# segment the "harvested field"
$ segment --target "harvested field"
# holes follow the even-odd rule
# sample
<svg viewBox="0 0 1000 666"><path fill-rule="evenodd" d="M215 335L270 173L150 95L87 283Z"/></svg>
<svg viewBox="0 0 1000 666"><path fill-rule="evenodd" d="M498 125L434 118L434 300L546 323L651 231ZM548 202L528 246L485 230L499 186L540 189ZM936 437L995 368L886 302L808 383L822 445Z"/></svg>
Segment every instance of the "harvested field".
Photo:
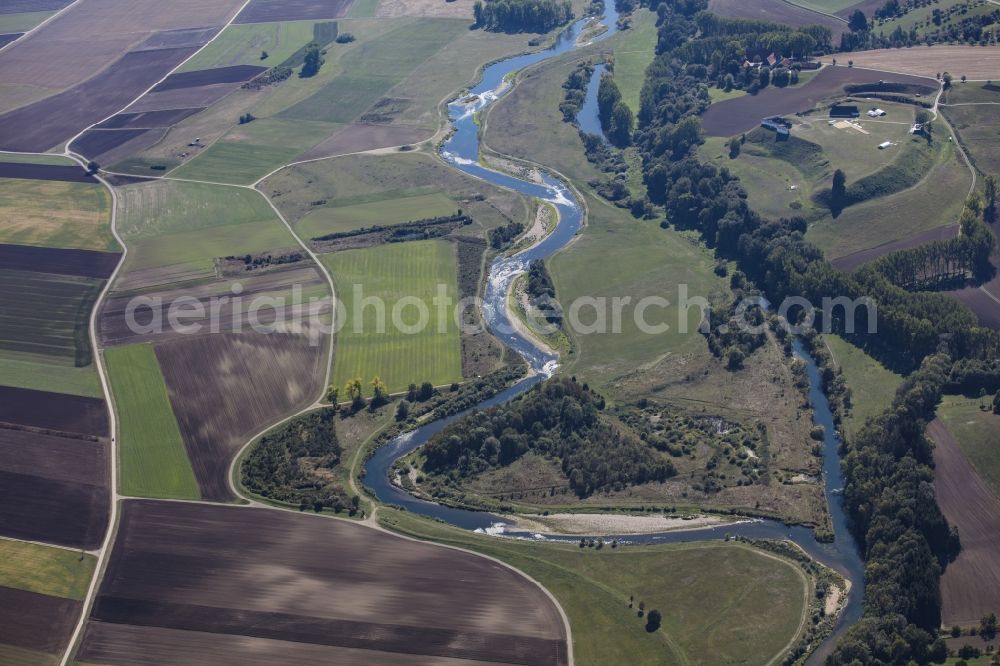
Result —
<svg viewBox="0 0 1000 666"><path fill-rule="evenodd" d="M910 74L920 76L934 78L938 72L950 71L957 79L962 74L973 80L983 80L996 78L1000 68L1000 47L958 46L936 45L931 47L924 46L898 49L893 48L854 52L850 54L856 68L865 68ZM832 56L826 56L820 61L829 62ZM839 61L844 59L843 54L837 54Z"/></svg>
<svg viewBox="0 0 1000 666"><path fill-rule="evenodd" d="M78 396L0 386L0 422L31 428L93 436L103 436L107 434L108 428L107 415L103 400Z"/></svg>
<svg viewBox="0 0 1000 666"><path fill-rule="evenodd" d="M17 109L0 116L0 148L11 151L43 152L70 138L91 124L98 122L126 105L180 62L195 52L196 46L186 48L152 50L130 52L103 71L77 86L61 93Z"/></svg>
<svg viewBox="0 0 1000 666"><path fill-rule="evenodd" d="M296 157L296 161L343 155L377 149L416 143L429 139L434 135L434 129L399 125L351 124L336 132L329 138Z"/></svg>
<svg viewBox="0 0 1000 666"><path fill-rule="evenodd" d="M705 133L712 136L732 136L757 127L763 118L775 115L786 115L809 110L822 100L832 96L844 94L844 85L870 84L880 82L899 83L929 91L938 89L936 81L917 76L902 75L883 71L864 70L839 66L824 68L806 84L784 88L768 87L756 95L748 95L711 105L701 117Z"/></svg>
<svg viewBox="0 0 1000 666"><path fill-rule="evenodd" d="M199 658L216 663L233 663L228 647L236 643L244 654L254 646L278 647L268 641L289 641L281 660L308 663L358 663L357 650L369 653L369 663L511 663L542 666L567 663L564 626L557 609L541 589L521 575L493 561L470 554L403 539L358 525L273 510L127 501L123 507L121 529L78 656L81 661L124 663L148 655L130 636L153 636L155 663L164 663L186 650L188 630L224 635L221 643L198 642L206 648ZM379 658L381 653L390 653L389 662Z"/></svg>
<svg viewBox="0 0 1000 666"><path fill-rule="evenodd" d="M473 0L454 0L442 3L435 0L377 0L375 15L380 18L387 17L413 16L426 17L451 18L473 20Z"/></svg>
<svg viewBox="0 0 1000 666"><path fill-rule="evenodd" d="M107 448L103 442L84 439L42 434L30 431L0 428L0 471L15 474L34 476L56 481L103 487L106 483L108 466Z"/></svg>
<svg viewBox="0 0 1000 666"><path fill-rule="evenodd" d="M948 566L941 580L942 605L942 620L944 625L977 625L981 617L1000 608L1000 499L991 493L963 453L953 435L939 418L928 426L927 432L937 445L934 452L935 465L935 489L941 509L950 523L958 527L962 542L962 550L957 559Z"/></svg>
<svg viewBox="0 0 1000 666"><path fill-rule="evenodd" d="M170 127L190 116L202 111L204 107L168 109L146 112L132 112L119 114L96 126L95 129L130 129L137 128L146 129Z"/></svg>
<svg viewBox="0 0 1000 666"><path fill-rule="evenodd" d="M34 164L29 163L0 161L0 178L42 180L84 183L97 185L98 181L90 175L81 167L77 165L56 165Z"/></svg>
<svg viewBox="0 0 1000 666"><path fill-rule="evenodd" d="M3 627L2 640L3 644L52 654L56 654L65 648L71 636L81 608L81 602L9 588L0 587L0 627Z"/></svg>
<svg viewBox="0 0 1000 666"><path fill-rule="evenodd" d="M0 541L0 586L14 588L46 595L81 600L86 594L96 563L96 558L89 556L81 557L79 553L66 549L4 539Z"/></svg>
<svg viewBox="0 0 1000 666"><path fill-rule="evenodd" d="M236 19L236 24L319 19L330 19L339 18L345 15L351 4L351 0L253 0Z"/></svg>
<svg viewBox="0 0 1000 666"><path fill-rule="evenodd" d="M232 499L227 476L230 462L239 447L267 425L311 403L319 393L326 342L321 336L316 344L311 344L308 334L216 334L167 342L156 347L156 355L165 378L169 395L203 499L227 502Z"/></svg>
<svg viewBox="0 0 1000 666"><path fill-rule="evenodd" d="M821 25L830 29L833 35L833 42L838 44L840 34L847 31L847 23L836 19L781 0L754 0L747 2L740 0L709 0L709 10L721 16L769 21L795 27L801 27L809 25Z"/></svg>
<svg viewBox="0 0 1000 666"><path fill-rule="evenodd" d="M153 299L134 312L136 320L143 323L157 319L167 323L171 304L182 298L193 305L192 297L205 309L199 317L184 315L185 326L200 325L204 331L213 330L224 333L252 330L254 324L270 326L280 321L293 328L297 316L307 317L332 311L326 282L309 261L286 265L287 269L248 273L230 280L216 280L200 285L183 284L173 289L143 294ZM99 323L102 347L162 340L186 335L165 325L162 330L137 331L130 327L126 314L135 292L113 293L104 303ZM257 297L284 299L279 307L261 307L251 313L250 309ZM233 295L238 291L242 301L234 302ZM133 286L133 276L129 275L129 286Z"/></svg>
<svg viewBox="0 0 1000 666"><path fill-rule="evenodd" d="M156 139L162 137L163 132L158 133L154 130L144 129L126 129L114 130L92 129L84 133L71 144L70 149L89 160L103 160L105 154L109 153L129 142L148 133L154 134L156 138L146 146L154 144ZM108 160L112 162L125 157L124 155L118 158L112 157Z"/></svg>
<svg viewBox="0 0 1000 666"><path fill-rule="evenodd" d="M234 84L215 84L191 88L181 88L163 92L146 94L129 107L129 112L135 113L170 110L178 108L191 107L208 107L217 102L238 87Z"/></svg>
<svg viewBox="0 0 1000 666"><path fill-rule="evenodd" d="M252 79L269 68L252 65L235 65L231 66L203 70L174 73L154 88L151 92L162 92L179 89L226 83L242 83Z"/></svg>
<svg viewBox="0 0 1000 666"><path fill-rule="evenodd" d="M57 11L69 4L73 0L5 0L0 7L0 14L4 14L28 12Z"/></svg>
<svg viewBox="0 0 1000 666"><path fill-rule="evenodd" d="M115 251L119 249L110 229L110 213L111 195L102 185L60 181L7 179L0 179L0 243L66 248Z"/></svg>
<svg viewBox="0 0 1000 666"><path fill-rule="evenodd" d="M0 350L53 359L68 365L84 366L90 364L91 356L88 331L90 309L101 288L101 281L91 278L26 271L0 269L0 291L2 295L0 314Z"/></svg>
<svg viewBox="0 0 1000 666"><path fill-rule="evenodd" d="M205 28L194 28L158 31L151 35L137 47L137 50L190 47L200 47L210 40L218 29L210 26Z"/></svg>
<svg viewBox="0 0 1000 666"><path fill-rule="evenodd" d="M871 261L890 253L915 247L938 240L947 240L955 237L959 231L956 224L925 231L905 239L884 244L875 247L832 259L831 264L840 271L850 272Z"/></svg>

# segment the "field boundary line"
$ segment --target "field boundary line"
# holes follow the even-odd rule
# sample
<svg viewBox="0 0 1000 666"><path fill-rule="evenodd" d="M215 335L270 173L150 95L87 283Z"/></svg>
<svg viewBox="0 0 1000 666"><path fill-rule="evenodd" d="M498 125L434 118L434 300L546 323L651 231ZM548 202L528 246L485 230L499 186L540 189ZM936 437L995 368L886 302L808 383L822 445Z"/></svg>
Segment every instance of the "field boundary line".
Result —
<svg viewBox="0 0 1000 666"><path fill-rule="evenodd" d="M21 34L18 38L0 48L0 54L9 48L31 36L37 31L71 9L83 0L74 0L72 2L45 19L37 25Z"/></svg>
<svg viewBox="0 0 1000 666"><path fill-rule="evenodd" d="M829 13L807 6L798 4L789 0L781 0L786 4L796 8L800 9L833 19L847 25L849 21L834 14Z"/></svg>
<svg viewBox="0 0 1000 666"><path fill-rule="evenodd" d="M14 542L58 549L76 553L84 553L89 555L96 556L98 550L87 550L59 544L27 539L22 539L14 537L0 535L0 541Z"/></svg>

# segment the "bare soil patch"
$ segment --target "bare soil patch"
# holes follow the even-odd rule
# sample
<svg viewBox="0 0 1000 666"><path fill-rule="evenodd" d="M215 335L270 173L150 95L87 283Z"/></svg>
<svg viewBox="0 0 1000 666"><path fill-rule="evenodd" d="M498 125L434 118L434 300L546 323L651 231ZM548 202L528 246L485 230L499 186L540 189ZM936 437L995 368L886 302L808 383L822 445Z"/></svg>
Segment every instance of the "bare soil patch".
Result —
<svg viewBox="0 0 1000 666"><path fill-rule="evenodd" d="M4 14L30 12L56 11L68 5L72 0L6 0L0 7L0 14Z"/></svg>
<svg viewBox="0 0 1000 666"><path fill-rule="evenodd" d="M0 428L0 470L12 473L34 475L53 480L100 486L107 485L107 448L103 442L84 439L62 437L23 430Z"/></svg>
<svg viewBox="0 0 1000 666"><path fill-rule="evenodd" d="M22 474L0 471L0 534L8 537L53 543L75 548L94 549L100 546L107 523L109 504L109 493L105 487L88 484L55 480L29 474Z"/></svg>
<svg viewBox="0 0 1000 666"><path fill-rule="evenodd" d="M210 85L190 88L183 88L145 95L129 108L129 112L146 112L168 110L184 107L206 107L210 106L232 92L238 86L235 84L214 84Z"/></svg>
<svg viewBox="0 0 1000 666"><path fill-rule="evenodd" d="M8 162L0 162L0 178L7 178L77 182L98 185L97 181L82 168L74 165L49 165Z"/></svg>
<svg viewBox="0 0 1000 666"><path fill-rule="evenodd" d="M120 254L116 253L74 249L61 249L20 245L0 244L0 264L8 269L31 271L105 279L110 276L118 262Z"/></svg>
<svg viewBox="0 0 1000 666"><path fill-rule="evenodd" d="M518 528L531 531L576 535L611 535L642 534L701 528L708 526L724 524L728 521L718 516L703 515L687 519L659 514L646 516L614 514L552 514L548 516L536 515L523 515L507 516L515 522Z"/></svg>
<svg viewBox="0 0 1000 666"><path fill-rule="evenodd" d="M941 240L948 240L955 237L958 232L957 224L929 230L910 237L832 259L831 264L839 270L847 272L852 271L869 262L890 253L920 246L930 242Z"/></svg>
<svg viewBox="0 0 1000 666"><path fill-rule="evenodd" d="M0 386L0 422L33 428L95 436L107 435L108 425L104 401L100 399L25 389Z"/></svg>
<svg viewBox="0 0 1000 666"><path fill-rule="evenodd" d="M958 46L936 45L931 47L920 46L862 51L823 57L820 61L829 62L833 56L842 62L849 58L853 60L855 68L859 67L905 73L932 78L938 73L949 71L957 80L962 74L973 80L995 79L1000 71L1000 47Z"/></svg>
<svg viewBox="0 0 1000 666"><path fill-rule="evenodd" d="M714 136L731 136L757 127L762 119L770 116L791 114L808 110L815 107L821 100L832 96L844 94L844 85L877 84L881 82L898 83L932 91L937 84L924 78L894 73L837 66L824 68L813 79L802 85L780 88L771 86L755 95L748 95L711 105L701 117L706 134Z"/></svg>
<svg viewBox="0 0 1000 666"><path fill-rule="evenodd" d="M1000 499L991 493L962 452L956 440L938 418L928 425L927 433L937 445L934 452L935 468L935 488L939 504L947 520L958 527L963 548L957 559L948 566L941 580L942 608L943 625L949 626L957 624L964 626L978 624L981 617L1000 608Z"/></svg>
<svg viewBox="0 0 1000 666"><path fill-rule="evenodd" d="M810 25L823 25L832 31L834 43L838 43L840 34L847 30L846 22L779 0L710 0L709 10L721 16L769 21L795 27Z"/></svg>
<svg viewBox="0 0 1000 666"><path fill-rule="evenodd" d="M992 284L985 285L981 288L973 286L947 293L969 307L976 315L981 325L996 330L1000 330L1000 281L994 280Z"/></svg>
<svg viewBox="0 0 1000 666"><path fill-rule="evenodd" d="M308 335L279 333L266 334L248 333L220 334L171 341L157 346L156 353L164 374L170 398L203 498L207 500L228 501L233 499L228 483L228 470L232 457L247 440L269 424L309 404L319 393L320 369L325 356L325 342L321 337L318 345L311 345Z"/></svg>
<svg viewBox="0 0 1000 666"><path fill-rule="evenodd" d="M435 133L432 129L408 126L363 124L358 123L346 126L296 158L296 161L307 160L353 153L414 143L428 139Z"/></svg>
<svg viewBox="0 0 1000 666"><path fill-rule="evenodd" d="M85 157L89 160L96 160L102 156L147 133L154 130L142 129L127 129L115 130L93 129L87 131L72 143L70 147L73 151Z"/></svg>
<svg viewBox="0 0 1000 666"><path fill-rule="evenodd" d="M155 111L122 113L114 116L101 124L97 125L95 129L130 129L139 128L146 129L170 127L190 116L202 111L204 107L167 109Z"/></svg>
<svg viewBox="0 0 1000 666"><path fill-rule="evenodd" d="M351 4L351 0L253 0L237 18L235 23L248 23L339 18L345 15Z"/></svg>
<svg viewBox="0 0 1000 666"><path fill-rule="evenodd" d="M3 628L3 643L14 646L56 654L64 649L70 638L81 606L80 602L11 588L0 587L0 624Z"/></svg>
<svg viewBox="0 0 1000 666"><path fill-rule="evenodd" d="M154 49L188 47L200 47L210 40L218 28L214 27L206 27L204 28L196 28L160 31L151 35L136 49Z"/></svg>
<svg viewBox="0 0 1000 666"><path fill-rule="evenodd" d="M94 622L162 628L175 631L159 633L160 649L182 649L174 642L191 631L292 642L282 661L299 663L298 646L311 655L320 646L370 651L373 663L384 663L374 655L385 652L423 657L406 663L438 663L437 658L534 665L567 664L564 626L557 609L541 589L519 574L490 560L461 552L409 540L348 522L272 510L126 500L116 544L80 652L81 661L102 662L108 649L131 649L132 659L139 658L143 643L95 642ZM210 645L201 660L220 664L214 657L221 646Z"/></svg>
<svg viewBox="0 0 1000 666"><path fill-rule="evenodd" d="M154 88L152 92L162 92L171 90L223 83L242 83L251 79L268 69L267 67L248 65L236 65L225 67L177 73L171 75L161 83Z"/></svg>
<svg viewBox="0 0 1000 666"><path fill-rule="evenodd" d="M184 59L195 52L195 47L140 51L129 53L100 73L76 87L7 113L0 116L0 148L13 151L43 152L70 138L83 129L122 108Z"/></svg>

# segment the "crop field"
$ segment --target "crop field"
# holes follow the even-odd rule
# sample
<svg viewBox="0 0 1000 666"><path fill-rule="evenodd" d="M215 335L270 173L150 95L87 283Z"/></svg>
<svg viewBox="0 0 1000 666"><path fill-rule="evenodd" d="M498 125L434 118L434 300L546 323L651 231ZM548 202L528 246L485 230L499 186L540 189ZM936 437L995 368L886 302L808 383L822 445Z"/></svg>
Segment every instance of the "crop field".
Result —
<svg viewBox="0 0 1000 666"><path fill-rule="evenodd" d="M85 397L0 386L0 422L22 426L32 429L69 433L73 436L98 437L107 435L108 426L103 400Z"/></svg>
<svg viewBox="0 0 1000 666"><path fill-rule="evenodd" d="M645 71L653 59L657 37L656 18L654 13L644 8L633 12L633 27L616 39L614 48L615 62L615 80L621 92L623 100L635 114L638 114L641 89L645 79Z"/></svg>
<svg viewBox="0 0 1000 666"><path fill-rule="evenodd" d="M757 127L762 118L777 115L787 115L811 109L821 101L833 96L844 95L844 86L870 84L882 82L904 84L926 94L936 91L938 85L936 81L922 77L883 71L836 66L824 68L804 85L781 88L770 86L755 95L748 95L711 105L701 116L705 133L711 136L733 136Z"/></svg>
<svg viewBox="0 0 1000 666"><path fill-rule="evenodd" d="M837 366L843 373L852 394L852 410L848 420L850 429L856 431L862 426L868 418L876 416L889 407L903 378L899 375L885 368L877 361L862 350L836 335L824 333L823 338L834 359Z"/></svg>
<svg viewBox="0 0 1000 666"><path fill-rule="evenodd" d="M28 271L0 269L0 290L3 307L0 311L0 350L14 353L25 360L46 360L71 366L84 366L90 363L91 352L87 332L90 309L101 288L101 280Z"/></svg>
<svg viewBox="0 0 1000 666"><path fill-rule="evenodd" d="M533 577L553 593L569 617L574 643L574 662L580 666L668 663L715 664L739 662L763 664L780 655L800 630L810 585L801 570L790 562L739 544L715 542L661 546L628 546L617 549L580 549L576 544L562 545L495 539L469 533L405 513L382 509L379 515L383 525L407 535L469 549L500 559ZM662 612L663 626L656 634L647 633L634 608L629 608L630 597Z"/></svg>
<svg viewBox="0 0 1000 666"><path fill-rule="evenodd" d="M0 430L0 515L0 535L13 538L52 543L74 548L94 549L100 545L108 521L109 497L107 486L107 448L104 442L68 436L64 437L4 428Z"/></svg>
<svg viewBox="0 0 1000 666"><path fill-rule="evenodd" d="M317 208L298 223L295 228L302 236L312 238L331 233L355 230L376 225L388 225L454 214L460 205L442 193L435 193L390 199L375 202L341 206Z"/></svg>
<svg viewBox="0 0 1000 666"><path fill-rule="evenodd" d="M120 492L127 496L201 499L198 487L167 393L166 386L153 349L150 345L138 344L133 346L110 348L104 351L112 386L119 422Z"/></svg>
<svg viewBox="0 0 1000 666"><path fill-rule="evenodd" d="M716 14L726 17L762 20L784 24L794 28L810 25L823 25L832 31L834 43L838 43L840 34L847 31L847 23L830 16L826 16L782 0L754 0L747 2L740 0L710 0L709 10Z"/></svg>
<svg viewBox="0 0 1000 666"><path fill-rule="evenodd" d="M131 245L125 269L129 272L181 264L202 269L211 269L213 258L295 246L295 241L276 217L261 195L245 189L171 181L157 181L123 188L120 194L119 230Z"/></svg>
<svg viewBox="0 0 1000 666"><path fill-rule="evenodd" d="M78 600L84 599L97 560L90 555L82 556L76 552L42 545L8 540L0 540L0 586L20 589L41 594Z"/></svg>
<svg viewBox="0 0 1000 666"><path fill-rule="evenodd" d="M321 260L331 270L339 296L346 304L346 324L338 331L332 383L337 387L358 376L366 383L376 376L381 378L391 392L404 390L410 383L432 382L435 386L461 380L461 352L458 327L454 320L452 308L447 308L443 323L433 302L441 288L452 303L457 303L457 265L454 247L445 241L421 241L391 244L359 250L350 250L321 256ZM354 295L360 291L365 298L376 297L384 301L384 331L380 330L378 310L372 307L359 308ZM396 306L415 299L427 309L427 324L419 328L420 314L415 306ZM406 333L406 327L419 327L418 332ZM402 325L393 324L396 317Z"/></svg>
<svg viewBox="0 0 1000 666"><path fill-rule="evenodd" d="M994 414L989 410L982 410L982 406L991 406L992 396L983 399L965 398L958 396L946 396L938 410L938 417L957 441L963 453L976 470L977 474L997 497L1000 498L1000 459L997 455L997 450L1000 445L1000 416Z"/></svg>
<svg viewBox="0 0 1000 666"><path fill-rule="evenodd" d="M464 175L430 155L413 152L394 155L362 155L341 157L313 164L303 164L284 170L268 179L261 186L263 191L273 195L272 200L290 222L298 226L311 216L326 216L340 207L376 204L371 210L399 211L397 202L436 200L435 209L443 210L445 197L453 201L447 213L454 213L458 207L474 219L473 229L485 230L516 220L528 223L528 206L521 195Z"/></svg>
<svg viewBox="0 0 1000 666"><path fill-rule="evenodd" d="M430 19L415 19L378 38L368 41L343 56L340 61L342 73L317 93L281 113L280 117L291 119L346 123L353 121L395 85L401 82L418 66L468 29L466 22Z"/></svg>
<svg viewBox="0 0 1000 666"><path fill-rule="evenodd" d="M8 358L6 354L0 354L0 375L4 386L52 392L59 392L74 395L98 398L102 397L102 391L96 370L93 365L78 368L12 358Z"/></svg>
<svg viewBox="0 0 1000 666"><path fill-rule="evenodd" d="M236 127L214 144L196 157L170 173L173 177L227 183L250 184L293 159L296 155L317 143L334 132L340 126L324 122L310 122L273 119L260 119L248 124Z"/></svg>
<svg viewBox="0 0 1000 666"><path fill-rule="evenodd" d="M33 28L53 14L53 11L21 11L23 12L0 13L0 34L23 33Z"/></svg>
<svg viewBox="0 0 1000 666"><path fill-rule="evenodd" d="M275 66L283 62L313 39L313 21L286 21L280 22L237 24L232 25L217 39L181 67L180 72L200 70L241 64L252 65ZM262 57L264 53L268 54L267 58Z"/></svg>
<svg viewBox="0 0 1000 666"><path fill-rule="evenodd" d="M171 340L155 347L156 356L165 379L168 393L203 500L232 501L228 480L228 465L239 448L266 426L295 411L309 405L319 394L327 341L319 334L314 345L309 334L264 333L219 334Z"/></svg>
<svg viewBox="0 0 1000 666"><path fill-rule="evenodd" d="M948 566L941 580L942 608L942 621L945 626L978 624L980 618L1000 607L1000 497L990 490L962 449L980 452L984 443L991 441L996 448L996 427L984 420L966 415L969 409L958 400L946 397L941 417L930 423L927 433L936 444L934 452L935 470L935 490L939 504L949 523L958 527L962 543L962 549L957 559ZM994 456L983 472L995 474L995 454ZM981 421L990 428L986 431L978 424L966 422ZM960 433L951 432L954 426ZM960 445L959 434L964 438Z"/></svg>
<svg viewBox="0 0 1000 666"><path fill-rule="evenodd" d="M538 586L512 570L474 555L408 540L352 523L274 510L129 501L124 504L119 535L77 658L88 663L121 663L139 659L148 664L177 664L196 651L202 661L233 659L246 664L266 664L275 660L313 663L413 665L423 663L458 663L462 660L535 666L560 666L567 663L566 635L558 610ZM253 588L252 596L238 591Z"/></svg>
<svg viewBox="0 0 1000 666"><path fill-rule="evenodd" d="M0 177L0 217L5 221L0 228L0 243L112 251L118 249L110 230L110 195L102 185L48 180L32 180L5 178Z"/></svg>
<svg viewBox="0 0 1000 666"><path fill-rule="evenodd" d="M855 68L864 68L906 73L918 76L934 78L937 73L950 72L957 80L963 75L974 81L995 78L1000 68L1000 47L935 45L931 47L891 49L882 49L851 53ZM827 56L820 61L827 61L831 57Z"/></svg>

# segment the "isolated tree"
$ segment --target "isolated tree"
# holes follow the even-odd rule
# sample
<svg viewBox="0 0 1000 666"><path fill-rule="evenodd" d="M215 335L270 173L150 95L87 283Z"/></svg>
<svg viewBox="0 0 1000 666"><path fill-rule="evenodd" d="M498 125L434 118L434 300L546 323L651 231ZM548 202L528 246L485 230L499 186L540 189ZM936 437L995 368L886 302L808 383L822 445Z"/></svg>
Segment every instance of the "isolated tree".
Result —
<svg viewBox="0 0 1000 666"><path fill-rule="evenodd" d="M984 185L985 204L987 211L995 206L997 202L998 195L1000 195L1000 183L995 175L990 175L985 178Z"/></svg>
<svg viewBox="0 0 1000 666"><path fill-rule="evenodd" d="M328 388L325 396L325 400L330 403L334 405L338 404L339 390L331 384Z"/></svg>
<svg viewBox="0 0 1000 666"><path fill-rule="evenodd" d="M741 143L740 138L734 137L730 139L728 145L729 151L729 155L730 159L734 159L738 157L740 153L741 147Z"/></svg>
<svg viewBox="0 0 1000 666"><path fill-rule="evenodd" d="M364 406L365 402L363 395L362 382L360 378L355 378L347 381L345 385L345 393L348 399L351 401L352 407L355 411Z"/></svg>
<svg viewBox="0 0 1000 666"><path fill-rule="evenodd" d="M996 614L992 612L982 618L979 629L979 634L985 641L989 641L996 637L998 629L998 620Z"/></svg>
<svg viewBox="0 0 1000 666"><path fill-rule="evenodd" d="M834 173L832 182L830 206L834 216L838 216L844 206L846 198L846 176L841 169L837 169Z"/></svg>
<svg viewBox="0 0 1000 666"><path fill-rule="evenodd" d="M434 391L433 385L429 382L423 382L421 386L417 396L419 401L423 402L430 399L433 395Z"/></svg>
<svg viewBox="0 0 1000 666"><path fill-rule="evenodd" d="M385 384L378 376L374 376L370 383L373 390L373 395L371 405L373 409L386 403L388 399L388 392Z"/></svg>
<svg viewBox="0 0 1000 666"><path fill-rule="evenodd" d="M951 88L953 77L949 72L945 71L942 76L943 83L946 90Z"/></svg>
<svg viewBox="0 0 1000 666"><path fill-rule="evenodd" d="M396 421L400 422L404 421L408 418L409 412L409 404L405 400L401 400L398 404L396 411L395 417Z"/></svg>
<svg viewBox="0 0 1000 666"><path fill-rule="evenodd" d="M418 393L418 389L416 383L409 383L408 390L406 400L412 403L417 401Z"/></svg>
<svg viewBox="0 0 1000 666"><path fill-rule="evenodd" d="M302 78L309 78L315 76L319 71L324 62L320 51L319 44L312 43L307 46L303 60L303 64L299 76Z"/></svg>
<svg viewBox="0 0 1000 666"><path fill-rule="evenodd" d="M661 627L662 617L660 611L656 609L651 609L647 616L646 631L651 633L656 631Z"/></svg>
<svg viewBox="0 0 1000 666"><path fill-rule="evenodd" d="M964 83L967 81L967 76L963 74L960 78L961 82Z"/></svg>
<svg viewBox="0 0 1000 666"><path fill-rule="evenodd" d="M853 32L862 32L868 30L868 23L864 13L859 9L851 13L848 23L849 29Z"/></svg>
<svg viewBox="0 0 1000 666"><path fill-rule="evenodd" d="M260 60L265 60L269 57L269 53L265 50L261 52Z"/></svg>

